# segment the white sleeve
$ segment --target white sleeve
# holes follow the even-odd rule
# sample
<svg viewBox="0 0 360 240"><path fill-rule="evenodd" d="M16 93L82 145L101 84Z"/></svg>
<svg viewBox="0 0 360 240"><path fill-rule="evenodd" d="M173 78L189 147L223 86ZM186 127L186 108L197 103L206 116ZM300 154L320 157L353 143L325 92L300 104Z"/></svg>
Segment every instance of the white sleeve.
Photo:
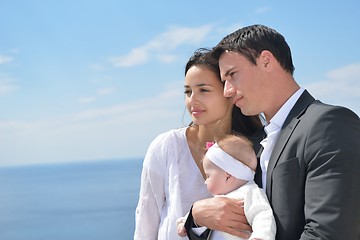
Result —
<svg viewBox="0 0 360 240"><path fill-rule="evenodd" d="M245 214L249 223L252 227L253 232L248 240L254 239L271 240L275 240L276 230L276 226L275 219L273 215L273 212L269 203L266 195L263 190L259 188L255 185L245 196L244 205Z"/></svg>
<svg viewBox="0 0 360 240"><path fill-rule="evenodd" d="M158 237L158 233L162 208L165 202L165 192L164 188L166 173L167 175L166 166L166 157L164 157L163 152L160 148L163 148L164 140L163 135L159 135L150 145L144 159L143 167L141 177L141 182L139 198L135 217L136 221L134 239L143 239L156 240Z"/></svg>

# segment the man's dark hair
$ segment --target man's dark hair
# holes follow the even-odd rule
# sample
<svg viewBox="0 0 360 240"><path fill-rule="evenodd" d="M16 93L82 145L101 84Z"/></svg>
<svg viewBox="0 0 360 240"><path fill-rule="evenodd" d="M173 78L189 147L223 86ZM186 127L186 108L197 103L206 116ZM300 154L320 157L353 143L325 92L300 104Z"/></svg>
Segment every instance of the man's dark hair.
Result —
<svg viewBox="0 0 360 240"><path fill-rule="evenodd" d="M212 56L218 60L222 54L226 51L232 51L237 52L241 54L245 57L251 62L256 65L256 60L264 49L270 51L280 64L284 70L288 72L292 75L295 69L292 60L290 47L288 45L284 37L279 33L275 30L263 25L252 25L240 29L228 35L221 40L218 45L213 48L212 52Z"/></svg>

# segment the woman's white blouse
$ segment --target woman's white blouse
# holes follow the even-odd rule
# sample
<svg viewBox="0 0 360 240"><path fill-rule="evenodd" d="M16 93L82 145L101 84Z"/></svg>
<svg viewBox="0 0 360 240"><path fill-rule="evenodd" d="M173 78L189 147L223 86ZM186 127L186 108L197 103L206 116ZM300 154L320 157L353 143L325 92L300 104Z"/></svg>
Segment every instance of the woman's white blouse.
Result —
<svg viewBox="0 0 360 240"><path fill-rule="evenodd" d="M141 184L138 204L136 210L136 222L134 239L139 240L154 240L158 239L165 240L188 239L177 236L176 218L184 216L190 209L194 202L201 199L212 197L207 189L202 176L191 154L186 137L186 128L180 128L163 133L156 137L150 145L144 159L141 180Z"/></svg>

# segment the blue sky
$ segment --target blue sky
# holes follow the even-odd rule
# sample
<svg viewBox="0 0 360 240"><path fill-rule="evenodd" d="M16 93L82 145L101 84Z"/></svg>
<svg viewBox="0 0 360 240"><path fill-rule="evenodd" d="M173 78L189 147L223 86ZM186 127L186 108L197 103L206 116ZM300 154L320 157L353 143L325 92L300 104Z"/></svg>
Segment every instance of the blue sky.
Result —
<svg viewBox="0 0 360 240"><path fill-rule="evenodd" d="M258 23L267 25L276 29L285 36L292 50L296 80L316 97L328 103L347 106L360 115L360 27L360 1L355 1L246 1L233 0L225 1L92 1L16 0L0 1L0 166L24 164L131 158L143 157L151 140L161 132L186 125L190 121L184 109L183 96L184 65L194 50L201 47L212 47L227 34L243 26Z"/></svg>

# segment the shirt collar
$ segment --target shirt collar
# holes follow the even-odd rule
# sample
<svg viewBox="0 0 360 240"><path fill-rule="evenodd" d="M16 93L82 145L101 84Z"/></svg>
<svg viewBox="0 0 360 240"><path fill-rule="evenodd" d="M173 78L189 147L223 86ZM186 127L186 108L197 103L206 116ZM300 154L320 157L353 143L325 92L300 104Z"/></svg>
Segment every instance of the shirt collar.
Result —
<svg viewBox="0 0 360 240"><path fill-rule="evenodd" d="M268 128L276 129L280 129L283 125L285 121L286 118L297 101L300 97L302 93L303 93L305 89L303 88L299 88L285 103L273 117L270 121L270 122L271 123L264 127L266 131L274 131Z"/></svg>

